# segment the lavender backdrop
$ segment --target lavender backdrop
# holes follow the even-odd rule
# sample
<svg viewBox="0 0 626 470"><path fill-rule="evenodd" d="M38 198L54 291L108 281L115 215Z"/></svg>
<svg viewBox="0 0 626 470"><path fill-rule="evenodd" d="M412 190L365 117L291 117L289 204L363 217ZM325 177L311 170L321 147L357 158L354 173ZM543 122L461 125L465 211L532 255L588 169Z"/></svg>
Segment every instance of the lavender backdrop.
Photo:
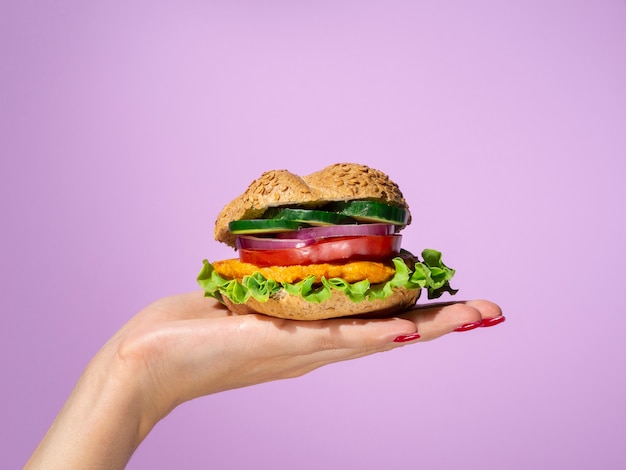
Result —
<svg viewBox="0 0 626 470"><path fill-rule="evenodd" d="M305 174L337 161L358 161L388 172L402 187L417 221L404 233L407 246L438 248L458 271L459 298L485 297L502 304L509 322L490 330L451 335L440 340L322 369L302 378L206 397L180 407L158 426L134 456L129 469L206 468L342 469L419 468L432 469L625 468L626 398L623 285L626 118L626 2L617 0L504 2L498 1L108 1L4 1L0 5L0 254L1 468L19 468L47 429L90 357L109 336L146 303L165 295L193 289L202 258L230 257L232 251L212 241L213 221L219 209L266 169L285 168Z"/></svg>

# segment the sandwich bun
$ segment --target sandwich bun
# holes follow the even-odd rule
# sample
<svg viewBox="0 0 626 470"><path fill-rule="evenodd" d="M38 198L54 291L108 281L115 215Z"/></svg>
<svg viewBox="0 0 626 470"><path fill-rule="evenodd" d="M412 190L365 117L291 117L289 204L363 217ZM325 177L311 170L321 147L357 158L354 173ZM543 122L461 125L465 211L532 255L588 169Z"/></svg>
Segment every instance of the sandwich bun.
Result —
<svg viewBox="0 0 626 470"><path fill-rule="evenodd" d="M224 297L224 303L230 311L236 314L262 314L274 317L293 320L320 320L334 318L355 316L364 317L377 317L382 318L413 308L420 295L420 290L397 288L390 296L384 299L353 301L340 291L332 291L330 299L320 303L310 302L301 297L288 294L284 288L264 302L260 302L253 298L249 298L244 304L233 303L228 297Z"/></svg>

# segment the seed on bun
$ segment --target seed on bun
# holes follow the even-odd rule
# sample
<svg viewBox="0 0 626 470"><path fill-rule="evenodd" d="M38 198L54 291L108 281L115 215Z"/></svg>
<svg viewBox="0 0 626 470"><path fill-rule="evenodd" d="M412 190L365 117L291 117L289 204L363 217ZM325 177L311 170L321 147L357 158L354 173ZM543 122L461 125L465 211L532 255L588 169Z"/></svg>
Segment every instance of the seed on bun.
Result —
<svg viewBox="0 0 626 470"><path fill-rule="evenodd" d="M412 222L409 207L399 187L383 172L361 164L339 163L302 177L285 170L267 171L249 185L245 192L226 205L218 215L215 226L215 239L236 249L240 257L211 263L206 259L197 280L207 296L215 297L236 314L257 313L282 318L300 320L314 320L347 316L386 316L411 308L419 298L422 289L426 289L430 298L437 298L444 292L455 293L448 283L455 271L444 265L439 251L424 249L420 259L401 247L400 231Z"/></svg>

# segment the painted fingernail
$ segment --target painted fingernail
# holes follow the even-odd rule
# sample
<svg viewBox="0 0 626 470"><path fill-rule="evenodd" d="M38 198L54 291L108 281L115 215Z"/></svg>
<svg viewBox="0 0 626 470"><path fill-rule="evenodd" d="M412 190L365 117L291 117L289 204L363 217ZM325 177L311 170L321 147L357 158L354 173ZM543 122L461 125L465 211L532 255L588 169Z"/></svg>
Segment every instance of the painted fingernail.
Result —
<svg viewBox="0 0 626 470"><path fill-rule="evenodd" d="M489 327L494 326L501 323L505 321L505 317L503 316L497 316L499 317L490 318L486 318L481 321L481 327Z"/></svg>
<svg viewBox="0 0 626 470"><path fill-rule="evenodd" d="M453 331L458 332L470 331L483 325L483 320L481 320L474 322L465 324L453 330Z"/></svg>
<svg viewBox="0 0 626 470"><path fill-rule="evenodd" d="M412 333L414 334L403 335L396 337L393 341L397 343L400 343L412 341L420 338L421 337L419 333Z"/></svg>

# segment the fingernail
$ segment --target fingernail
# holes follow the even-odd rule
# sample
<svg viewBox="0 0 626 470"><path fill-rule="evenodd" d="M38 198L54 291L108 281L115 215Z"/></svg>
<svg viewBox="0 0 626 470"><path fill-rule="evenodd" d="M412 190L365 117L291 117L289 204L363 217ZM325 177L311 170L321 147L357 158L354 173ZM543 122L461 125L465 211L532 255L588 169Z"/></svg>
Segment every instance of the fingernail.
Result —
<svg viewBox="0 0 626 470"><path fill-rule="evenodd" d="M397 343L400 343L412 341L420 338L421 337L419 333L412 333L414 334L403 335L396 337L393 341Z"/></svg>
<svg viewBox="0 0 626 470"><path fill-rule="evenodd" d="M505 321L505 317L503 316L498 316L498 317L482 319L480 327L489 327L494 326L501 323Z"/></svg>
<svg viewBox="0 0 626 470"><path fill-rule="evenodd" d="M458 332L470 331L483 325L483 320L478 321L466 324L463 325L453 330L453 331Z"/></svg>

